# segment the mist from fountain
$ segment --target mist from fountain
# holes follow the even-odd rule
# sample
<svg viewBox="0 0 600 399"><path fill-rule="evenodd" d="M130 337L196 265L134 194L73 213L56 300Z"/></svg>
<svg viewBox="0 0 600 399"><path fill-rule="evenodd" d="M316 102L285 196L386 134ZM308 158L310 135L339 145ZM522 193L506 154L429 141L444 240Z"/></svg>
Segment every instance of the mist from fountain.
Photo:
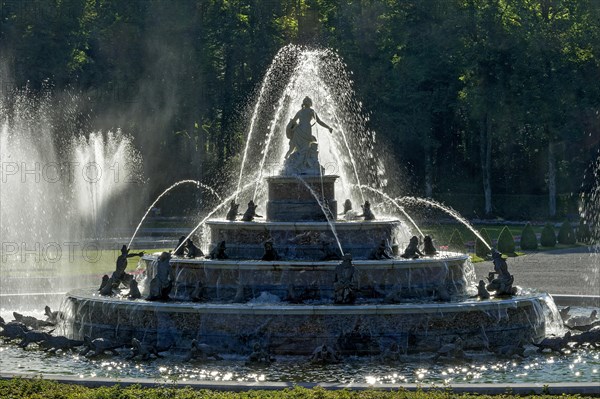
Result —
<svg viewBox="0 0 600 399"><path fill-rule="evenodd" d="M13 94L11 103L0 102L0 149L2 189L0 193L1 213L0 233L3 238L1 270L3 291L16 293L46 290L57 292L64 290L64 280L75 256L81 252L81 261L86 261L84 251L98 249L98 241L124 227L143 199L143 192L139 191L141 157L135 148L131 137L119 130L106 132L83 132L77 129L75 105L58 102L48 93L36 95L24 90ZM33 277L29 282L20 277ZM121 201L127 195L128 201Z"/></svg>
<svg viewBox="0 0 600 399"><path fill-rule="evenodd" d="M115 133L110 131L105 134L98 132L92 132L87 136L81 135L73 140L72 158L75 166L81 168L82 178L76 178L73 183L74 201L77 205L76 215L89 219L85 222L94 229L92 233L97 237L101 237L110 219L106 205L109 198L118 196L125 188L124 184L129 184L138 182L139 177L132 174L136 171L130 168L132 162L138 163L142 159L133 148L130 138L125 137L119 129Z"/></svg>

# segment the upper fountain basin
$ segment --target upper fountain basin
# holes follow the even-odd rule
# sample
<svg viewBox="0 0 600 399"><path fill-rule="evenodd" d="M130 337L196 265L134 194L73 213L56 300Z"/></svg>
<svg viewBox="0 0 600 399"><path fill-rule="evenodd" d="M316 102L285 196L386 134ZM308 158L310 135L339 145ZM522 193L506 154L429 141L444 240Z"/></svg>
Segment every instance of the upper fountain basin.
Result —
<svg viewBox="0 0 600 399"><path fill-rule="evenodd" d="M330 222L316 221L283 222L277 221L257 221L251 222L216 220L207 221L211 233L210 244L211 249L224 240L227 245L227 255L233 259L260 259L264 252L264 243L271 240L275 249L283 259L322 260L332 254L340 255L340 248L345 253L351 253L354 259L368 259L371 254L380 244L382 240L387 240L391 246L396 242L400 245L404 238L399 236L401 223L398 219L368 221L334 221Z"/></svg>

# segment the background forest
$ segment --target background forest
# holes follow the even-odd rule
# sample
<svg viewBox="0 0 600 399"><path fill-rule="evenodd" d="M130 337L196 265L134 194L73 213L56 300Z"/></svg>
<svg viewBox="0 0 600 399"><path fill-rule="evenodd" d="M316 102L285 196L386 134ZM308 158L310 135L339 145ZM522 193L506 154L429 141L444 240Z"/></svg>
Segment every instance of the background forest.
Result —
<svg viewBox="0 0 600 399"><path fill-rule="evenodd" d="M14 88L26 89L31 95L50 92L59 102L68 96L76 105L77 127L62 127L59 115L54 126L57 139L91 129L120 129L132 135L143 157L150 198L178 179L210 177L212 185L227 182L236 171L245 140L248 111L272 58L282 46L291 43L336 49L353 73L356 94L370 114L370 127L403 168L404 193L437 198L468 216L526 219L560 218L576 215L578 196L593 184L588 177L600 145L600 1L589 0L175 0L0 0L0 94L9 99Z"/></svg>

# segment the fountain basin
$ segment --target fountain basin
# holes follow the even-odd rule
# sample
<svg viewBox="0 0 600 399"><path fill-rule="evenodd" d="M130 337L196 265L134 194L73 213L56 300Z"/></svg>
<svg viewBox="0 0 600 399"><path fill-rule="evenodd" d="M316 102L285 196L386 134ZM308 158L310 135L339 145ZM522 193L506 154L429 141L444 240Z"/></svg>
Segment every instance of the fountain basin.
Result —
<svg viewBox="0 0 600 399"><path fill-rule="evenodd" d="M259 343L276 355L309 355L318 345L327 344L337 348L340 353L350 355L370 355L384 352L394 345L407 352L433 351L459 336L464 340L466 348L478 348L499 346L542 339L545 333L545 315L549 311L546 302L552 299L546 294L519 296L508 299L477 300L469 299L458 302L436 303L374 304L339 305L321 304L257 303L231 304L176 302L159 303L140 300L102 297L89 290L69 291L67 298L70 317L68 321L74 338L82 339L84 335L113 339L128 344L133 337L162 346L172 345L176 348L188 348L192 339L214 346L221 353L249 353L254 343Z"/></svg>
<svg viewBox="0 0 600 399"><path fill-rule="evenodd" d="M170 259L171 271L171 278L174 282L171 299L186 301L192 300L192 294L200 283L202 290L202 295L206 300L220 302L245 302L265 292L276 296L281 300L296 302L311 300L332 300L334 293L335 270L340 261L315 262L305 261L277 261L273 262L259 261L192 259L174 257ZM472 293L473 277L473 268L467 255L449 252L442 255L417 259L359 260L352 263L357 270L358 297L388 302L398 302L416 298L435 299L441 289L449 295L460 296ZM144 256L147 275L152 279L156 274L156 259L158 254Z"/></svg>
<svg viewBox="0 0 600 399"><path fill-rule="evenodd" d="M206 223L210 229L210 248L215 247L220 241L226 241L228 257L236 259L260 259L264 252L264 243L269 240L273 242L274 247L282 258L295 259L320 260L324 255L324 242L333 251L339 254L336 239L336 235L342 245L344 252L351 252L354 259L367 259L370 255L380 244L382 240L387 240L390 244L396 242L400 244L409 239L398 235L401 224L400 220L394 219L368 221L335 221L331 223L315 221L288 222L258 221L251 222L216 220L210 220ZM335 236L332 231L332 225L335 230Z"/></svg>

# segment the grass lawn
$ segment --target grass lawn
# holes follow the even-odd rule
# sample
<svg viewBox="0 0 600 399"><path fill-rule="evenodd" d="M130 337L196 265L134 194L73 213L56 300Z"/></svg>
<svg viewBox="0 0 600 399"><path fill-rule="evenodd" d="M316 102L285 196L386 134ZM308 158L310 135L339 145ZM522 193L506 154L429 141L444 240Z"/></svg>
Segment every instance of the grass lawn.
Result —
<svg viewBox="0 0 600 399"><path fill-rule="evenodd" d="M16 257L8 257L2 264L1 274L5 277L50 277L67 273L72 276L97 275L110 274L115 270L116 260L120 253L118 249L104 250L90 249L85 251L75 249L70 253L66 253L57 260L49 255L45 257L43 253L36 259L32 256L28 257L23 261ZM140 257L136 257L128 258L127 272L131 272L135 270ZM151 249L145 250L141 249L136 251L144 251L147 253L161 252L169 249Z"/></svg>

